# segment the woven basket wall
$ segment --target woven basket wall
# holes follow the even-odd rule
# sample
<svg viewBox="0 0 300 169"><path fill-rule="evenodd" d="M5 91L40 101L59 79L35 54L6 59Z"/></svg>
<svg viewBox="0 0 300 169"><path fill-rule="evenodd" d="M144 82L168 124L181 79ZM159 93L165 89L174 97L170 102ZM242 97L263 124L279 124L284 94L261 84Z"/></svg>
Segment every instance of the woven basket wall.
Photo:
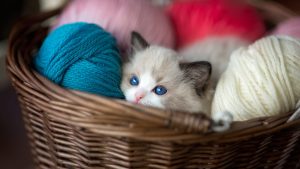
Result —
<svg viewBox="0 0 300 169"><path fill-rule="evenodd" d="M21 20L11 33L7 60L7 66L12 82L17 93L31 146L32 153L35 161L36 167L40 169L53 168L111 168L115 169L136 168L155 168L159 169L170 168L233 169L237 168L244 169L293 169L300 168L300 119L287 123L286 121L293 112L271 117L258 118L244 122L235 122L230 130L224 133L209 133L210 120L201 114L197 115L181 112L170 112L139 106L134 106L123 101L106 99L101 97L74 91L66 90L50 82L35 72L31 67L31 59L47 34L48 30L47 19L58 14L61 11L57 10ZM291 13L283 12L276 5L264 4L255 5L264 12L266 18L274 23L286 18Z"/></svg>

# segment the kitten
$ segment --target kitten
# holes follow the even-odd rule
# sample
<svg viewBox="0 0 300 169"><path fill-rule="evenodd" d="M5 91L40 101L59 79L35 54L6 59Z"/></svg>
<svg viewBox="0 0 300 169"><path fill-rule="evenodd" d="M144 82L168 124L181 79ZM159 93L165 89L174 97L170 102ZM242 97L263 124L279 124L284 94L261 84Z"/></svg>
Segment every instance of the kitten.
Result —
<svg viewBox="0 0 300 169"><path fill-rule="evenodd" d="M148 44L148 43L140 34L133 32L131 36L132 53L128 62L123 65L123 76L121 88L124 93L126 100L135 103L172 110L179 110L189 112L202 112L208 114L210 114L211 103L213 92L210 87L209 81L211 72L211 66L209 62L200 61L189 63L180 63L178 54L174 51L166 48Z"/></svg>

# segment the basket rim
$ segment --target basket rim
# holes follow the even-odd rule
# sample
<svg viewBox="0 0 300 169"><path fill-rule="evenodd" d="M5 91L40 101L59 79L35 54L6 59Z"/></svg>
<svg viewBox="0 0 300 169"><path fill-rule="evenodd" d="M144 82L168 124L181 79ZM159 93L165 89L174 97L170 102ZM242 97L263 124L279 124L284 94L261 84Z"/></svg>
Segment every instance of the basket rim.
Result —
<svg viewBox="0 0 300 169"><path fill-rule="evenodd" d="M7 63L7 69L10 75L11 80L17 92L26 102L30 103L34 102L39 110L46 112L51 118L67 124L87 129L95 133L112 136L133 138L146 141L175 141L183 144L196 143L215 142L224 143L247 139L273 133L283 129L299 127L300 123L300 119L287 123L286 122L293 112L267 117L261 117L241 122L233 122L231 129L222 133L213 133L208 131L212 121L206 116L202 114L194 114L182 112L178 112L166 111L155 108L135 105L122 100L112 99L108 99L104 97L72 90L64 89L46 79L30 68L30 59L37 42L41 42L48 30L43 25L44 21L53 16L59 13L61 9L52 11L22 19L15 25L10 35L9 41L8 54L6 59ZM22 109L26 108L29 111L39 111L28 108L31 106L22 105ZM115 124L120 121L125 124ZM105 124L101 124L104 120Z"/></svg>

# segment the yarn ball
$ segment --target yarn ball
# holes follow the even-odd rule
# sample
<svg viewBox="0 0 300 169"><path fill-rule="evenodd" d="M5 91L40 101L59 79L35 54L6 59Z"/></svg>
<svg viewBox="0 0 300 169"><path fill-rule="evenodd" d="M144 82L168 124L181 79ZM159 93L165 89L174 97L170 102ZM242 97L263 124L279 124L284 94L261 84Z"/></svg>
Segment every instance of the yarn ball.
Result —
<svg viewBox="0 0 300 169"><path fill-rule="evenodd" d="M300 38L300 17L295 17L297 18L292 18L285 21L284 21L278 25L277 26L273 32L272 34L277 35L286 35L291 36L296 38Z"/></svg>
<svg viewBox="0 0 300 169"><path fill-rule="evenodd" d="M110 34L95 24L79 23L74 23L61 26L49 34L44 41L34 60L34 65L37 71L44 76L55 83L69 89L73 89L114 98L124 98L120 88L121 76L121 61L117 47L115 38Z"/></svg>
<svg viewBox="0 0 300 169"><path fill-rule="evenodd" d="M177 47L181 48L192 43L196 41L202 40L208 36L224 36L233 35L238 36L249 41L253 41L259 38L263 35L265 31L265 27L262 19L259 15L257 11L251 6L244 3L240 1L234 0L193 0L188 1L176 1L172 4L171 4L167 10L175 26L175 30L177 37Z"/></svg>
<svg viewBox="0 0 300 169"><path fill-rule="evenodd" d="M241 48L232 53L229 64L218 83L212 105L212 114L228 111L233 114L234 120L241 121L259 117L270 116L288 112L295 109L297 101L299 101L300 97L300 41L289 37L281 37L271 36L259 40L246 48Z"/></svg>
<svg viewBox="0 0 300 169"><path fill-rule="evenodd" d="M117 40L119 46L122 51L126 51L130 45L131 34L132 30L138 32L150 43L172 48L175 44L175 37L173 27L170 19L162 8L154 5L148 0L72 0L69 4L63 11L57 20L57 23L54 28L63 24L81 21L90 23L94 23L100 26L112 34Z"/></svg>

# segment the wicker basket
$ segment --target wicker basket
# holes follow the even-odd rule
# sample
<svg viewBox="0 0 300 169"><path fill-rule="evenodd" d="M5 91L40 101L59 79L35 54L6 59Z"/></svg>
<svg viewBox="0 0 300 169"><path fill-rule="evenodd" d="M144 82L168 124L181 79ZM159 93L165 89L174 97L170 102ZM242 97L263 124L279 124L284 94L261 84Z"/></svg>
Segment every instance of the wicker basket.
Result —
<svg viewBox="0 0 300 169"><path fill-rule="evenodd" d="M266 168L289 169L300 168L300 119L288 123L286 122L292 113L287 113L277 116L253 119L245 122L234 122L231 129L224 133L215 133L209 132L210 120L204 116L178 112L170 112L139 106L134 106L124 101L107 99L102 97L64 89L50 82L32 70L30 65L32 57L47 34L48 29L46 20L61 11L57 10L21 20L11 33L7 60L7 67L10 73L12 82L17 92L30 142L33 155L37 168L113 168L117 169L130 168L191 168L220 169L247 168L251 169ZM279 9L276 5L271 8L267 5L257 5L263 11L267 10L274 12ZM266 18L284 19L287 12L270 15Z"/></svg>

